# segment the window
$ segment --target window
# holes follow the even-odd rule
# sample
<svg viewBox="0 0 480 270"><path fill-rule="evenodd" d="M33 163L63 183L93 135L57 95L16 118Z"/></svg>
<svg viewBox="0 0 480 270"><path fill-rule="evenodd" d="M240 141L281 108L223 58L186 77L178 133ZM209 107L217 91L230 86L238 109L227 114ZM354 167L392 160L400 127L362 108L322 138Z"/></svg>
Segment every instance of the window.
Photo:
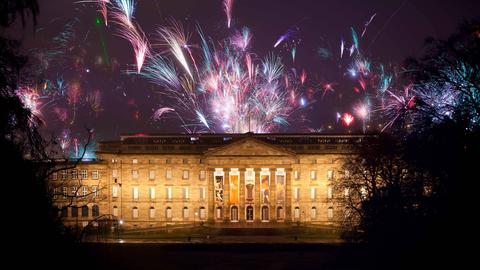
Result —
<svg viewBox="0 0 480 270"><path fill-rule="evenodd" d="M82 189L82 194L84 197L88 195L88 187L87 186L83 186Z"/></svg>
<svg viewBox="0 0 480 270"><path fill-rule="evenodd" d="M349 188L348 187L344 189L344 197L347 198L349 197Z"/></svg>
<svg viewBox="0 0 480 270"><path fill-rule="evenodd" d="M138 159L132 159L132 164L138 164Z"/></svg>
<svg viewBox="0 0 480 270"><path fill-rule="evenodd" d="M199 174L199 179L201 180L205 180L206 176L206 174L205 170L201 170Z"/></svg>
<svg viewBox="0 0 480 270"><path fill-rule="evenodd" d="M200 164L204 164L205 162L205 160L204 159L200 159L199 162Z"/></svg>
<svg viewBox="0 0 480 270"><path fill-rule="evenodd" d="M333 218L333 207L329 207L327 210L327 216L328 220L332 220Z"/></svg>
<svg viewBox="0 0 480 270"><path fill-rule="evenodd" d="M166 159L166 163L165 161L166 164L171 164L172 163L171 159Z"/></svg>
<svg viewBox="0 0 480 270"><path fill-rule="evenodd" d="M311 190L311 198L312 200L316 200L317 196L317 189L314 187L312 187Z"/></svg>
<svg viewBox="0 0 480 270"><path fill-rule="evenodd" d="M328 187L327 190L327 199L332 199L333 197L333 191L332 187Z"/></svg>
<svg viewBox="0 0 480 270"><path fill-rule="evenodd" d="M300 209L299 207L295 207L294 212L294 219L299 220L300 218Z"/></svg>
<svg viewBox="0 0 480 270"><path fill-rule="evenodd" d="M252 206L248 206L246 209L246 220L250 222L253 222L254 218L254 210Z"/></svg>
<svg viewBox="0 0 480 270"><path fill-rule="evenodd" d="M66 199L68 194L68 188L66 187L62 187L63 200L64 199Z"/></svg>
<svg viewBox="0 0 480 270"><path fill-rule="evenodd" d="M344 175L345 173L345 178L349 178L350 176L350 171L349 170L345 170Z"/></svg>
<svg viewBox="0 0 480 270"><path fill-rule="evenodd" d="M117 178L118 176L118 170L114 169L113 171L112 169L112 176L113 178Z"/></svg>
<svg viewBox="0 0 480 270"><path fill-rule="evenodd" d="M294 178L295 180L299 180L300 176L299 171L294 171Z"/></svg>
<svg viewBox="0 0 480 270"><path fill-rule="evenodd" d="M299 200L300 198L300 188L296 187L294 189L294 198L295 200Z"/></svg>
<svg viewBox="0 0 480 270"><path fill-rule="evenodd" d="M78 207L74 206L72 206L71 209L71 216L74 217L78 217Z"/></svg>
<svg viewBox="0 0 480 270"><path fill-rule="evenodd" d="M333 170L328 170L327 173L327 178L328 180L332 180L333 178Z"/></svg>
<svg viewBox="0 0 480 270"><path fill-rule="evenodd" d="M149 180L154 180L155 178L155 171L154 170L150 170L149 173Z"/></svg>
<svg viewBox="0 0 480 270"><path fill-rule="evenodd" d="M71 170L71 178L72 180L76 180L77 178L77 173L78 175L77 170Z"/></svg>
<svg viewBox="0 0 480 270"><path fill-rule="evenodd" d="M57 177L57 172L53 172L52 175L52 180L57 180L57 179L58 175Z"/></svg>
<svg viewBox="0 0 480 270"><path fill-rule="evenodd" d="M138 170L132 170L132 177L133 179L137 179L139 175L138 172Z"/></svg>
<svg viewBox="0 0 480 270"><path fill-rule="evenodd" d="M316 180L316 173L318 173L314 170L313 169L310 173L310 176L311 180Z"/></svg>
<svg viewBox="0 0 480 270"><path fill-rule="evenodd" d="M98 180L99 176L98 170L92 170L92 179L97 180Z"/></svg>
<svg viewBox="0 0 480 270"><path fill-rule="evenodd" d="M217 207L215 213L216 213L215 215L217 220L223 219L222 218L222 207Z"/></svg>
<svg viewBox="0 0 480 270"><path fill-rule="evenodd" d="M311 164L317 164L317 160L315 159L316 160L311 160Z"/></svg>
<svg viewBox="0 0 480 270"><path fill-rule="evenodd" d="M61 173L61 178L62 180L66 180L67 178L67 171L66 170L62 170Z"/></svg>
<svg viewBox="0 0 480 270"><path fill-rule="evenodd" d="M184 219L188 219L189 217L189 209L186 207L184 207L182 213L183 220Z"/></svg>
<svg viewBox="0 0 480 270"><path fill-rule="evenodd" d="M118 217L118 207L117 206L113 206L113 208L112 215L116 217Z"/></svg>
<svg viewBox="0 0 480 270"><path fill-rule="evenodd" d="M155 160L149 160L148 163L151 164L155 164Z"/></svg>
<svg viewBox="0 0 480 270"><path fill-rule="evenodd" d="M170 219L168 220L172 219L172 210L169 206L168 208L167 206L165 214L166 215L166 219Z"/></svg>
<svg viewBox="0 0 480 270"><path fill-rule="evenodd" d="M204 207L200 207L199 212L200 219L203 220L206 218L206 211Z"/></svg>
<svg viewBox="0 0 480 270"><path fill-rule="evenodd" d="M172 171L170 170L166 170L166 178L167 180L171 180L172 178Z"/></svg>
<svg viewBox="0 0 480 270"><path fill-rule="evenodd" d="M269 210L267 206L263 206L261 210L261 217L262 221L268 221L269 219Z"/></svg>
<svg viewBox="0 0 480 270"><path fill-rule="evenodd" d="M117 198L118 196L118 187L119 186L116 185L112 186L112 196L113 198Z"/></svg>
<svg viewBox="0 0 480 270"><path fill-rule="evenodd" d="M254 195L253 196L254 192L254 185L250 184L247 184L246 187L247 195L246 197L247 201L253 201L254 197L253 199Z"/></svg>
<svg viewBox="0 0 480 270"><path fill-rule="evenodd" d="M206 191L205 187L200 187L199 192L199 196L200 200L204 200L206 199L205 197L206 193L204 192Z"/></svg>
<svg viewBox="0 0 480 270"><path fill-rule="evenodd" d="M88 171L86 169L82 169L81 172L81 176L82 180L84 180L88 179Z"/></svg>
<svg viewBox="0 0 480 270"><path fill-rule="evenodd" d="M189 198L189 188L187 187L183 187L182 190L183 198L184 200L188 200Z"/></svg>
<svg viewBox="0 0 480 270"><path fill-rule="evenodd" d="M137 219L139 216L139 211L137 207L133 207L132 212L132 218Z"/></svg>
<svg viewBox="0 0 480 270"><path fill-rule="evenodd" d="M278 207L277 210L277 220L283 220L284 218L284 211L283 207Z"/></svg>
<svg viewBox="0 0 480 270"><path fill-rule="evenodd" d="M98 195L98 187L96 186L92 186L93 199L94 197L95 199Z"/></svg>
<svg viewBox="0 0 480 270"><path fill-rule="evenodd" d="M53 198L54 200L57 199L58 195L57 197L58 192L58 188L54 188L53 191Z"/></svg>
<svg viewBox="0 0 480 270"><path fill-rule="evenodd" d="M166 190L166 196L167 200L172 200L172 187L167 187Z"/></svg>
<svg viewBox="0 0 480 270"><path fill-rule="evenodd" d="M312 207L311 210L311 220L316 220L317 218L317 211L316 207Z"/></svg>
<svg viewBox="0 0 480 270"><path fill-rule="evenodd" d="M98 217L100 214L99 210L99 206L97 205L93 205L92 208L92 216L94 217Z"/></svg>
<svg viewBox="0 0 480 270"><path fill-rule="evenodd" d="M187 170L183 170L182 177L183 180L188 180L189 176L189 171Z"/></svg>
<svg viewBox="0 0 480 270"><path fill-rule="evenodd" d="M68 215L68 207L62 207L60 214L62 218L65 217L69 216Z"/></svg>
<svg viewBox="0 0 480 270"><path fill-rule="evenodd" d="M82 217L88 217L88 213L89 211L88 206L84 205L83 207L82 205Z"/></svg>
<svg viewBox="0 0 480 270"><path fill-rule="evenodd" d="M150 207L149 212L149 218L154 219L155 217L155 209L154 207Z"/></svg>
<svg viewBox="0 0 480 270"><path fill-rule="evenodd" d="M155 187L150 187L149 190L149 196L151 200L154 200L155 198Z"/></svg>
<svg viewBox="0 0 480 270"><path fill-rule="evenodd" d="M139 189L140 188L136 187L131 188L133 189L133 200L138 200L139 198Z"/></svg>
<svg viewBox="0 0 480 270"><path fill-rule="evenodd" d="M364 201L367 197L367 191L365 187L361 187L360 190L361 197Z"/></svg>
<svg viewBox="0 0 480 270"><path fill-rule="evenodd" d="M184 164L188 164L188 162L189 164L188 159L183 159L182 162Z"/></svg>
<svg viewBox="0 0 480 270"><path fill-rule="evenodd" d="M72 188L72 196L75 196L73 197L77 196L77 188L78 187L74 186Z"/></svg>
<svg viewBox="0 0 480 270"><path fill-rule="evenodd" d="M230 219L232 222L237 222L238 220L238 208L237 206L234 206L231 208Z"/></svg>

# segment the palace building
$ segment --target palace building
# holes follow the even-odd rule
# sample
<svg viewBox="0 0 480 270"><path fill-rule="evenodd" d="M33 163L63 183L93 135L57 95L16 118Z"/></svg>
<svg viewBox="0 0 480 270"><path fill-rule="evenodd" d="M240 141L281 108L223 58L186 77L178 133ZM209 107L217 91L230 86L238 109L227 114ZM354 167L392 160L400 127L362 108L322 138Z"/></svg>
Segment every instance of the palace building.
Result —
<svg viewBox="0 0 480 270"><path fill-rule="evenodd" d="M101 216L106 215L117 218L125 228L144 228L165 226L169 224L185 224L204 223L226 226L252 226L305 223L324 225L334 225L336 205L330 184L337 178L345 157L352 153L353 146L361 141L364 136L358 135L287 134L247 134L206 134L188 135L184 134L158 135L138 134L122 135L119 141L105 141L98 144L95 161L83 161L53 174L50 182L53 190L54 201L68 225L85 225Z"/></svg>

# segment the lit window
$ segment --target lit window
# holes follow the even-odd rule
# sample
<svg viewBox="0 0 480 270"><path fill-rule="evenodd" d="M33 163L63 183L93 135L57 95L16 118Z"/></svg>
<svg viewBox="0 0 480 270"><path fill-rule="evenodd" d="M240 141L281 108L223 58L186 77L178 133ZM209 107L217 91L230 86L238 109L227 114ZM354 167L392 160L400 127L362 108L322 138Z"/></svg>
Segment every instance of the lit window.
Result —
<svg viewBox="0 0 480 270"><path fill-rule="evenodd" d="M132 177L133 179L137 179L139 174L138 175L138 170L132 170Z"/></svg>
<svg viewBox="0 0 480 270"><path fill-rule="evenodd" d="M172 209L169 207L167 207L166 210L165 215L166 213L166 219L172 219Z"/></svg>
<svg viewBox="0 0 480 270"><path fill-rule="evenodd" d="M154 170L150 170L149 173L149 178L150 180L154 180L155 178L155 171Z"/></svg>
<svg viewBox="0 0 480 270"><path fill-rule="evenodd" d="M167 187L166 190L166 198L169 200L173 199L172 198L172 187Z"/></svg>
<svg viewBox="0 0 480 270"><path fill-rule="evenodd" d="M58 189L59 188L54 188L53 193L53 199L57 199Z"/></svg>
<svg viewBox="0 0 480 270"><path fill-rule="evenodd" d="M189 198L189 188L187 187L183 187L183 198L184 200L188 200Z"/></svg>
<svg viewBox="0 0 480 270"><path fill-rule="evenodd" d="M218 219L222 219L222 207L217 207L216 210L215 215L217 220Z"/></svg>
<svg viewBox="0 0 480 270"><path fill-rule="evenodd" d="M113 198L117 198L118 196L118 187L119 186L116 185L112 186L112 196Z"/></svg>
<svg viewBox="0 0 480 270"><path fill-rule="evenodd" d="M74 186L72 188L72 196L76 196L77 194L77 188L78 187Z"/></svg>
<svg viewBox="0 0 480 270"><path fill-rule="evenodd" d="M65 170L61 171L61 178L62 180L66 180L67 178L67 172L68 171Z"/></svg>
<svg viewBox="0 0 480 270"><path fill-rule="evenodd" d="M154 207L150 207L149 212L149 218L151 218L151 219L155 218L155 208Z"/></svg>
<svg viewBox="0 0 480 270"><path fill-rule="evenodd" d="M113 206L113 208L112 215L117 217L118 215L118 207L117 206Z"/></svg>
<svg viewBox="0 0 480 270"><path fill-rule="evenodd" d="M113 178L117 178L118 176L118 170L114 169L113 171L112 169L112 176Z"/></svg>
<svg viewBox="0 0 480 270"><path fill-rule="evenodd" d="M299 180L300 176L299 171L294 171L294 178L295 180Z"/></svg>
<svg viewBox="0 0 480 270"><path fill-rule="evenodd" d="M83 196L87 196L88 192L88 187L87 186L83 186L82 189L82 194Z"/></svg>
<svg viewBox="0 0 480 270"><path fill-rule="evenodd" d="M184 170L182 174L182 179L184 180L188 180L189 176L189 171L188 170Z"/></svg>
<svg viewBox="0 0 480 270"><path fill-rule="evenodd" d="M52 175L52 180L57 180L57 172L53 172Z"/></svg>
<svg viewBox="0 0 480 270"><path fill-rule="evenodd" d="M204 200L205 198L205 187L200 187L199 192L199 196L201 200Z"/></svg>
<svg viewBox="0 0 480 270"><path fill-rule="evenodd" d="M184 219L188 219L189 217L189 209L186 207L184 207L182 213L183 213L183 217Z"/></svg>
<svg viewBox="0 0 480 270"><path fill-rule="evenodd" d="M317 194L317 189L314 187L312 187L311 190L311 198L312 200L316 200Z"/></svg>
<svg viewBox="0 0 480 270"><path fill-rule="evenodd" d="M344 191L344 197L347 198L349 197L349 188L345 188Z"/></svg>
<svg viewBox="0 0 480 270"><path fill-rule="evenodd" d="M349 170L345 170L345 177L348 178L350 177L350 171Z"/></svg>
<svg viewBox="0 0 480 270"><path fill-rule="evenodd" d="M133 198L134 200L138 200L139 196L139 188L137 187L133 187Z"/></svg>
<svg viewBox="0 0 480 270"><path fill-rule="evenodd" d="M77 170L71 170L71 178L72 180L76 180L77 178Z"/></svg>
<svg viewBox="0 0 480 270"><path fill-rule="evenodd" d="M328 170L327 173L327 178L328 180L332 180L333 178L333 170Z"/></svg>
<svg viewBox="0 0 480 270"><path fill-rule="evenodd" d="M296 187L294 189L294 198L295 200L299 200L300 198L300 188Z"/></svg>
<svg viewBox="0 0 480 270"><path fill-rule="evenodd" d="M332 187L328 187L327 190L327 199L332 199L333 197L333 191Z"/></svg>
<svg viewBox="0 0 480 270"><path fill-rule="evenodd" d="M298 220L299 218L300 220L300 209L299 207L295 207L294 212L294 218Z"/></svg>
<svg viewBox="0 0 480 270"><path fill-rule="evenodd" d="M133 207L132 216L134 219L138 218L139 216L139 211L137 207Z"/></svg>
<svg viewBox="0 0 480 270"><path fill-rule="evenodd" d="M66 187L62 187L63 200L64 199L66 199L68 194L67 195L68 191L68 188Z"/></svg>
<svg viewBox="0 0 480 270"><path fill-rule="evenodd" d="M100 177L99 176L98 170L92 170L92 179L96 180Z"/></svg>
<svg viewBox="0 0 480 270"><path fill-rule="evenodd" d="M201 170L199 174L199 176L200 180L205 180L206 173L205 170Z"/></svg>
<svg viewBox="0 0 480 270"><path fill-rule="evenodd" d="M204 207L200 207L199 214L201 220L205 219L206 217L206 211Z"/></svg>
<svg viewBox="0 0 480 270"><path fill-rule="evenodd" d="M316 180L316 172L317 171L313 170L310 172L310 176L311 180Z"/></svg>
<svg viewBox="0 0 480 270"><path fill-rule="evenodd" d="M312 207L311 210L311 218L312 220L316 220L317 218L317 211L316 207Z"/></svg>
<svg viewBox="0 0 480 270"><path fill-rule="evenodd" d="M96 186L92 186L93 199L94 197L95 199L98 195L98 187Z"/></svg>
<svg viewBox="0 0 480 270"><path fill-rule="evenodd" d="M333 218L333 207L329 207L327 211L327 216L328 220L332 220Z"/></svg>
<svg viewBox="0 0 480 270"><path fill-rule="evenodd" d="M152 200L155 199L155 187L150 187L149 190L150 199Z"/></svg>
<svg viewBox="0 0 480 270"><path fill-rule="evenodd" d="M170 170L166 170L166 178L167 180L171 180L172 178L172 171Z"/></svg>
<svg viewBox="0 0 480 270"><path fill-rule="evenodd" d="M283 220L284 218L284 211L283 207L278 207L277 210L277 220Z"/></svg>
<svg viewBox="0 0 480 270"><path fill-rule="evenodd" d="M132 162L132 164L138 164L138 159L133 159Z"/></svg>
<svg viewBox="0 0 480 270"><path fill-rule="evenodd" d="M82 169L81 172L81 178L84 180L88 179L88 171L86 169Z"/></svg>

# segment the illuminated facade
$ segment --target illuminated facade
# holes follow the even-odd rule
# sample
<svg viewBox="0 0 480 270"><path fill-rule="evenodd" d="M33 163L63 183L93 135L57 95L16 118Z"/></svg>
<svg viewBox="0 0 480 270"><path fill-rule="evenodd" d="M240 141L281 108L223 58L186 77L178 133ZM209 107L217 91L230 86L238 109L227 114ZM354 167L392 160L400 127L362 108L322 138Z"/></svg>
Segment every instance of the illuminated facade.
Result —
<svg viewBox="0 0 480 270"><path fill-rule="evenodd" d="M97 217L107 215L122 220L125 228L142 228L163 226L167 224L204 223L228 226L273 226L277 224L294 224L298 222L325 225L334 225L334 211L337 206L333 199L331 183L336 179L344 158L351 152L353 145L361 140L362 136L348 135L285 134L246 134L155 135L142 134L121 136L121 141L99 142L96 161L79 163L76 167L61 171L52 176L55 199L67 224L84 226Z"/></svg>

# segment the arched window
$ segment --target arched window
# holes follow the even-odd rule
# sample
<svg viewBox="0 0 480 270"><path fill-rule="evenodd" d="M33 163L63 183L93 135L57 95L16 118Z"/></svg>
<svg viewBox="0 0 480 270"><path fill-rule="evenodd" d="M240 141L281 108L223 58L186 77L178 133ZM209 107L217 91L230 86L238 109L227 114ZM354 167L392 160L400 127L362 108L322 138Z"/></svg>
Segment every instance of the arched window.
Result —
<svg viewBox="0 0 480 270"><path fill-rule="evenodd" d="M202 220L206 218L206 211L204 207L200 207L199 211L200 219Z"/></svg>
<svg viewBox="0 0 480 270"><path fill-rule="evenodd" d="M60 212L60 216L63 217L67 217L68 215L68 207L62 207L61 211Z"/></svg>
<svg viewBox="0 0 480 270"><path fill-rule="evenodd" d="M184 207L183 210L182 214L183 212L183 217L184 219L188 219L189 217L189 209L186 207Z"/></svg>
<svg viewBox="0 0 480 270"><path fill-rule="evenodd" d="M99 210L99 206L97 205L93 205L92 210L92 216L94 217L98 217L100 214Z"/></svg>
<svg viewBox="0 0 480 270"><path fill-rule="evenodd" d="M329 207L327 211L327 216L328 220L332 220L333 218L333 207Z"/></svg>
<svg viewBox="0 0 480 270"><path fill-rule="evenodd" d="M170 220L171 218L172 220L172 210L169 206L168 208L167 206L165 214L166 215L166 219Z"/></svg>
<svg viewBox="0 0 480 270"><path fill-rule="evenodd" d="M254 219L254 210L252 206L248 206L246 209L246 220L249 221L253 221Z"/></svg>
<svg viewBox="0 0 480 270"><path fill-rule="evenodd" d="M294 219L299 220L300 218L300 209L299 207L295 207L294 212Z"/></svg>
<svg viewBox="0 0 480 270"><path fill-rule="evenodd" d="M283 220L284 218L284 211L283 206L282 208L281 206L277 208L277 220Z"/></svg>
<svg viewBox="0 0 480 270"><path fill-rule="evenodd" d="M89 210L87 205L83 205L85 206L82 206L82 217L88 217L88 214Z"/></svg>
<svg viewBox="0 0 480 270"><path fill-rule="evenodd" d="M238 208L237 206L233 206L231 209L230 220L235 222L238 221Z"/></svg>
<svg viewBox="0 0 480 270"><path fill-rule="evenodd" d="M155 217L155 208L154 207L150 207L149 212L149 217L152 219L156 218Z"/></svg>
<svg viewBox="0 0 480 270"><path fill-rule="evenodd" d="M71 216L74 217L78 217L78 207L74 206L72 206L71 209Z"/></svg>
<svg viewBox="0 0 480 270"><path fill-rule="evenodd" d="M133 207L132 212L132 218L136 219L137 218L139 217L139 211L137 207Z"/></svg>
<svg viewBox="0 0 480 270"><path fill-rule="evenodd" d="M316 220L317 218L317 211L316 207L312 207L311 210L311 220Z"/></svg>
<svg viewBox="0 0 480 270"><path fill-rule="evenodd" d="M118 216L118 207L117 206L113 206L113 208L112 215L116 217Z"/></svg>
<svg viewBox="0 0 480 270"><path fill-rule="evenodd" d="M222 219L222 206L221 208L220 206L216 208L216 212L215 217L216 215L216 219Z"/></svg>
<svg viewBox="0 0 480 270"><path fill-rule="evenodd" d="M263 206L262 208L261 215L262 221L268 221L269 219L269 208L267 206Z"/></svg>

